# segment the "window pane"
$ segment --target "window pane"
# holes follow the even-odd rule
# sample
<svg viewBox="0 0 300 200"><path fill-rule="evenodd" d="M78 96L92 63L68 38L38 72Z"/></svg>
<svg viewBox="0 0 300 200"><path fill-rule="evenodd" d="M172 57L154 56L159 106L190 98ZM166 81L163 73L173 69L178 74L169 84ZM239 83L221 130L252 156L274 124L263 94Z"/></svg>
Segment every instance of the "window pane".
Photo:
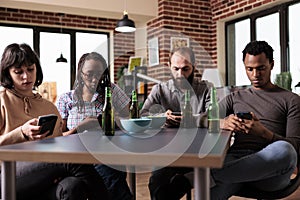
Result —
<svg viewBox="0 0 300 200"><path fill-rule="evenodd" d="M297 88L297 92L295 86L299 81L300 83L300 69L299 58L296 58L299 56L300 48L299 43L300 45L300 37L299 39L300 31L299 23L300 15L300 3L289 7L289 35L290 43L289 41L290 53L290 71L292 75L292 87L293 91L298 93L299 95L300 93L300 88Z"/></svg>
<svg viewBox="0 0 300 200"><path fill-rule="evenodd" d="M235 63L236 71L235 76L236 84L234 84L238 86L245 85L250 85L250 81L248 79L242 59L242 52L245 47L250 41L250 19L248 19L239 22L235 24Z"/></svg>
<svg viewBox="0 0 300 200"><path fill-rule="evenodd" d="M70 34L55 33L41 32L40 35L40 58L44 76L44 82L56 82L57 92L58 96L63 93L70 90L71 85L70 76ZM56 59L60 57L61 54L63 54L63 57L67 59L68 63L56 63Z"/></svg>
<svg viewBox="0 0 300 200"><path fill-rule="evenodd" d="M0 52L1 56L3 52L5 48L5 47L12 43L25 43L31 46L32 49L33 47L33 29L29 28L18 28L12 27L0 26L0 39L1 37L0 44Z"/></svg>
<svg viewBox="0 0 300 200"><path fill-rule="evenodd" d="M279 17L279 13L275 13L264 17L258 18L256 22L256 31L257 29L256 36L257 40L264 40L270 44L274 50L274 67L271 73L271 81L274 82L276 75L280 73L281 71L280 49L280 34Z"/></svg>
<svg viewBox="0 0 300 200"><path fill-rule="evenodd" d="M108 64L108 38L106 34L88 33L77 32L76 35L76 64L77 64L80 58L84 53L97 52L101 54L105 59ZM76 65L76 69L77 71L77 67Z"/></svg>

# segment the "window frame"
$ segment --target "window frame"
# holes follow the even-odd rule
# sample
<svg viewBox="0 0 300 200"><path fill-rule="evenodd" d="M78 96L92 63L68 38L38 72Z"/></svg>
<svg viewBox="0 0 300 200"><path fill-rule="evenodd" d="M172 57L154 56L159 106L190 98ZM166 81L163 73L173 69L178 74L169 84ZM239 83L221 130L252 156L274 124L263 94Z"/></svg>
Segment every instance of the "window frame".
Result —
<svg viewBox="0 0 300 200"><path fill-rule="evenodd" d="M242 21L246 19L250 19L250 41L256 40L256 21L257 19L268 15L273 14L278 12L279 14L280 44L281 72L286 72L290 70L289 43L289 22L288 17L289 13L288 12L289 6L300 3L300 0L293 0L295 1L283 3L267 9L242 17L226 22L225 23L225 33L226 57L226 85L235 85L235 78L232 77L232 75L235 71L236 66L231 64L234 59L236 55L232 52L234 48L234 43L228 40L236 38L232 34L232 30L229 28L236 23ZM234 66L232 70L230 66Z"/></svg>
<svg viewBox="0 0 300 200"><path fill-rule="evenodd" d="M77 67L76 60L76 32L85 33L102 34L107 35L107 39L108 39L107 43L108 55L108 63L110 63L110 42L109 38L110 34L109 32L100 31L92 30L85 30L68 28L52 27L36 26L23 24L1 23L0 22L0 26L3 26L15 28L29 28L33 29L33 48L36 53L40 56L40 33L42 32L57 33L70 34L70 74L71 72L70 79L70 89L74 88L73 87L74 82L76 78L76 65Z"/></svg>

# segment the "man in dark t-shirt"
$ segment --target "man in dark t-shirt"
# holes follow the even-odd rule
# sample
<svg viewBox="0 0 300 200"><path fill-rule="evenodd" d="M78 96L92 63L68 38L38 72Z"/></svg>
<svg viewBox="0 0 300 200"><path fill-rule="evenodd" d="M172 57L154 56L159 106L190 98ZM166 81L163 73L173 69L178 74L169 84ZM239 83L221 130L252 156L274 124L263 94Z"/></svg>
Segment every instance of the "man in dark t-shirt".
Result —
<svg viewBox="0 0 300 200"><path fill-rule="evenodd" d="M221 128L232 131L234 139L233 143L229 149L224 162L224 166L220 169L211 169L211 199L227 199L238 192L243 187L251 186L266 191L273 191L281 189L285 187L289 184L291 174L295 171L300 151L300 97L292 92L279 87L271 82L270 77L274 64L272 47L266 41L255 41L248 43L243 51L243 60L247 76L251 83L251 88L234 92L224 98L220 102L220 114L224 120L221 120ZM157 198L164 197L169 200L180 199L183 192L183 187L186 191L188 179L191 188L193 184L192 175L193 171L183 175L177 176L171 180L168 188L169 192L173 186L172 193L165 194L164 188L156 188ZM236 112L250 112L252 119L243 119L237 116Z"/></svg>
<svg viewBox="0 0 300 200"><path fill-rule="evenodd" d="M220 102L220 109L225 118L222 127L229 130L233 131L234 137L234 143L229 149L224 165L222 169L212 169L211 175L216 184L211 190L212 199L226 199L235 194L246 183L261 190L268 191L273 191L281 189L285 187L289 184L291 175L296 168L297 160L300 150L300 98L299 96L272 83L270 79L271 74L274 64L272 47L266 41L253 41L248 44L243 51L243 60L247 76L251 83L252 87L248 89L235 92L230 94ZM251 112L252 120L242 119L235 114L242 111L246 111Z"/></svg>

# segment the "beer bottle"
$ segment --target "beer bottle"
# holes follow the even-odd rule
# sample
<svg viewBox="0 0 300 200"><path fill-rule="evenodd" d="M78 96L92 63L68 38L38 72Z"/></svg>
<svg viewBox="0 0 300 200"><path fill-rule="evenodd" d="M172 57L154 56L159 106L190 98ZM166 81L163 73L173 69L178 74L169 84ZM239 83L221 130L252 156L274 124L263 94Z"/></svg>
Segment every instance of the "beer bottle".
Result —
<svg viewBox="0 0 300 200"><path fill-rule="evenodd" d="M111 87L111 83L110 78L109 70L110 69L106 68L100 78L97 90L98 91L100 90L105 91L105 87Z"/></svg>
<svg viewBox="0 0 300 200"><path fill-rule="evenodd" d="M183 128L190 128L194 126L193 113L190 101L190 90L186 90L185 93L185 100L182 113L183 117L182 120L183 120L182 124Z"/></svg>
<svg viewBox="0 0 300 200"><path fill-rule="evenodd" d="M208 116L208 132L211 133L219 133L220 129L219 116L219 107L217 99L216 88L212 86L211 93L210 99L211 97L210 103L208 107L207 118Z"/></svg>
<svg viewBox="0 0 300 200"><path fill-rule="evenodd" d="M136 90L133 90L132 93L132 100L130 108L130 118L139 118L139 108L138 103Z"/></svg>
<svg viewBox="0 0 300 200"><path fill-rule="evenodd" d="M105 135L109 136L113 136L115 131L114 114L113 108L112 105L112 97L111 88L109 87L105 87L105 102L103 107L102 116L102 128L105 134Z"/></svg>

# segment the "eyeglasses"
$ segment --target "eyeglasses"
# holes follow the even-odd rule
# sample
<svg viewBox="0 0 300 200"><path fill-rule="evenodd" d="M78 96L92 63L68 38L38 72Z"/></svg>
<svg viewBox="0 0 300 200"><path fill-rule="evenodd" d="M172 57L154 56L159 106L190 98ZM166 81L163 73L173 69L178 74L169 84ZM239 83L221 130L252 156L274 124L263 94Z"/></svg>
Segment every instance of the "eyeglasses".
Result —
<svg viewBox="0 0 300 200"><path fill-rule="evenodd" d="M99 80L100 80L101 77L99 73L87 73L81 72L85 77L86 79L90 81L94 79Z"/></svg>

